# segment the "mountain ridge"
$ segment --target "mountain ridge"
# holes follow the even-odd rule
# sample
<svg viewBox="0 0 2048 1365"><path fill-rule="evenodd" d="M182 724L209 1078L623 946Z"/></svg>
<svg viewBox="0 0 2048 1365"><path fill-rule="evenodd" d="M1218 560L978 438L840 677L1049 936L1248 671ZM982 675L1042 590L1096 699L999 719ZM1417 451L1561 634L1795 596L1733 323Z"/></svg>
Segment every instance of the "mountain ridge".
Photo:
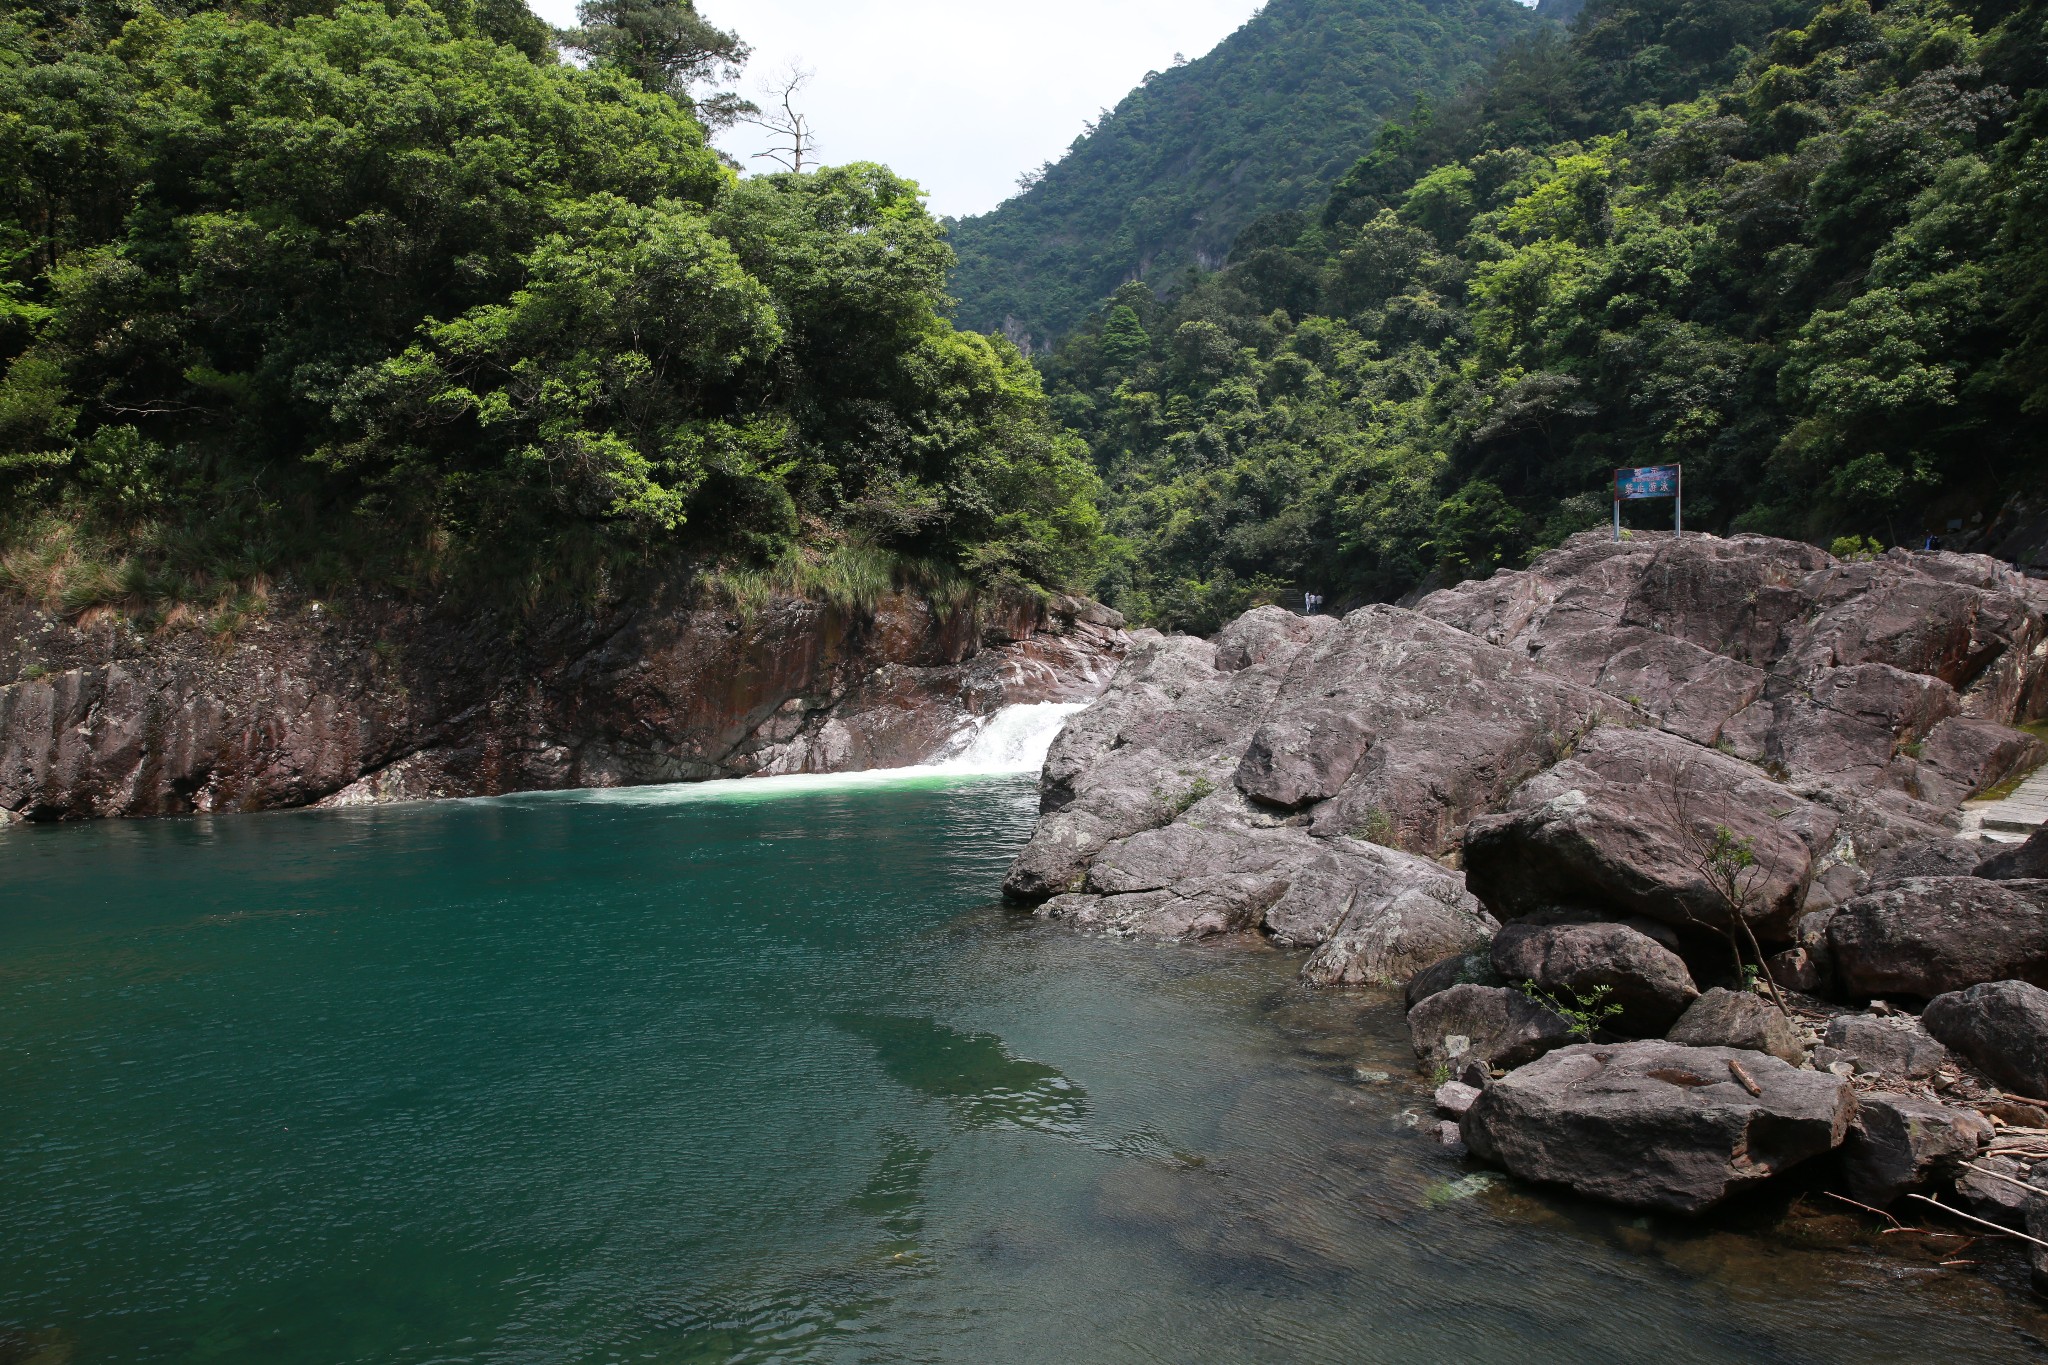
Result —
<svg viewBox="0 0 2048 1365"><path fill-rule="evenodd" d="M1027 350L1041 349L1068 331L1118 285L1138 278L1161 279L1190 266L1212 269L1223 263L1238 232L1263 213L1311 206L1368 150L1378 125L1422 99L1446 96L1481 74L1494 51L1543 22L1513 0L1275 0L1203 58L1148 76L1022 193L988 213L950 222L950 241L960 260L950 280L959 326L1006 335Z"/></svg>

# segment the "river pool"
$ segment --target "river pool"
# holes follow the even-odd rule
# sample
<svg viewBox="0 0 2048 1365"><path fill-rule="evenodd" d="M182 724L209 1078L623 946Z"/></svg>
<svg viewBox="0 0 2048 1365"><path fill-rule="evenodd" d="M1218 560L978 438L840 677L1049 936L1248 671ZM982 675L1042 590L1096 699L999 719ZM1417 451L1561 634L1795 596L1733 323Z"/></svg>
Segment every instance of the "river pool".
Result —
<svg viewBox="0 0 2048 1365"><path fill-rule="evenodd" d="M1215 1362L1979 1362L2048 1359L2048 1321L2014 1253L1976 1248L1977 1269L1941 1269L1942 1250L1878 1248L1865 1220L1776 1200L1706 1227L1642 1218L1514 1188L1444 1154L1414 1130L1428 1113L1392 997L1315 995L1296 986L1294 958L1240 947L1160 947L1076 936L993 903L1036 810L1030 777L939 774L854 783L755 783L5 832L0 858L0 1364L419 1362Z"/></svg>

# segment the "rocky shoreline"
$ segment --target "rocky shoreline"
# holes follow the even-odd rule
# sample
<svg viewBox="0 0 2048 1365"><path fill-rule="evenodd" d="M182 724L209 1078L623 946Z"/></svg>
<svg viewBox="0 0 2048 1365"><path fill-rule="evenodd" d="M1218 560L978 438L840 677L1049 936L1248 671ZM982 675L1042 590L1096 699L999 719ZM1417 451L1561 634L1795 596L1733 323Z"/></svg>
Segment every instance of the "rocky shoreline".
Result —
<svg viewBox="0 0 2048 1365"><path fill-rule="evenodd" d="M1402 988L1419 1068L1436 1083L1440 1140L1515 1176L1636 1208L1698 1214L1798 1169L1875 1214L1912 1208L1949 1230L1994 1227L2048 1241L2048 834L2009 848L1961 835L1960 805L2048 761L2048 747L2022 727L2048 716L2048 586L1980 555L1899 552L1857 563L1772 538L1589 534L1518 571L1336 620L1261 608L1209 641L1139 632L1115 681L1056 741L1042 776L1042 819L1006 881L1008 895L1078 929L1171 940L1239 934L1307 951L1302 976L1313 985ZM2048 1246L2031 1245L2037 1285L2048 1293Z"/></svg>
<svg viewBox="0 0 2048 1365"><path fill-rule="evenodd" d="M110 611L75 619L0 598L0 823L331 805L907 766L945 755L1005 705L1093 700L1115 670L1127 646L1120 616L1084 599L992 595L951 604L902 590L862 608L785 596L746 613L705 593L679 590L674 600L607 612L564 611L537 620L448 612L381 599L333 603L283 597L229 638L185 628L143 633Z"/></svg>

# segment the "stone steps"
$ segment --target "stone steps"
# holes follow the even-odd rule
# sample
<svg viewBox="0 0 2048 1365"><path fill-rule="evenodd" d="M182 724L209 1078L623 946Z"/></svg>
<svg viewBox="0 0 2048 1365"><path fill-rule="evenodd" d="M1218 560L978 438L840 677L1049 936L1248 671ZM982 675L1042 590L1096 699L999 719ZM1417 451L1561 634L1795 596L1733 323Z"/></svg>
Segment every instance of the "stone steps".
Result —
<svg viewBox="0 0 2048 1365"><path fill-rule="evenodd" d="M2003 842L2023 839L2048 823L2048 768L2044 768L2026 780L2010 795L1997 801L1977 801L1966 803L1962 812L1966 828L1978 829L1988 838Z"/></svg>

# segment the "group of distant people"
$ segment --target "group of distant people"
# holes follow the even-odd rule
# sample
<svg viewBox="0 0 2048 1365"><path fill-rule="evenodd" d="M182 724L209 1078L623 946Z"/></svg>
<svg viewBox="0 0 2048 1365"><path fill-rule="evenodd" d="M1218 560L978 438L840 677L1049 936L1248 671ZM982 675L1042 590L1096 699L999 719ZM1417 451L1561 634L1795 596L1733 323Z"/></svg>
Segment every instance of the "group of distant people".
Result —
<svg viewBox="0 0 2048 1365"><path fill-rule="evenodd" d="M1313 616L1320 613L1326 600L1323 596L1315 594L1305 594L1304 601L1304 614Z"/></svg>

